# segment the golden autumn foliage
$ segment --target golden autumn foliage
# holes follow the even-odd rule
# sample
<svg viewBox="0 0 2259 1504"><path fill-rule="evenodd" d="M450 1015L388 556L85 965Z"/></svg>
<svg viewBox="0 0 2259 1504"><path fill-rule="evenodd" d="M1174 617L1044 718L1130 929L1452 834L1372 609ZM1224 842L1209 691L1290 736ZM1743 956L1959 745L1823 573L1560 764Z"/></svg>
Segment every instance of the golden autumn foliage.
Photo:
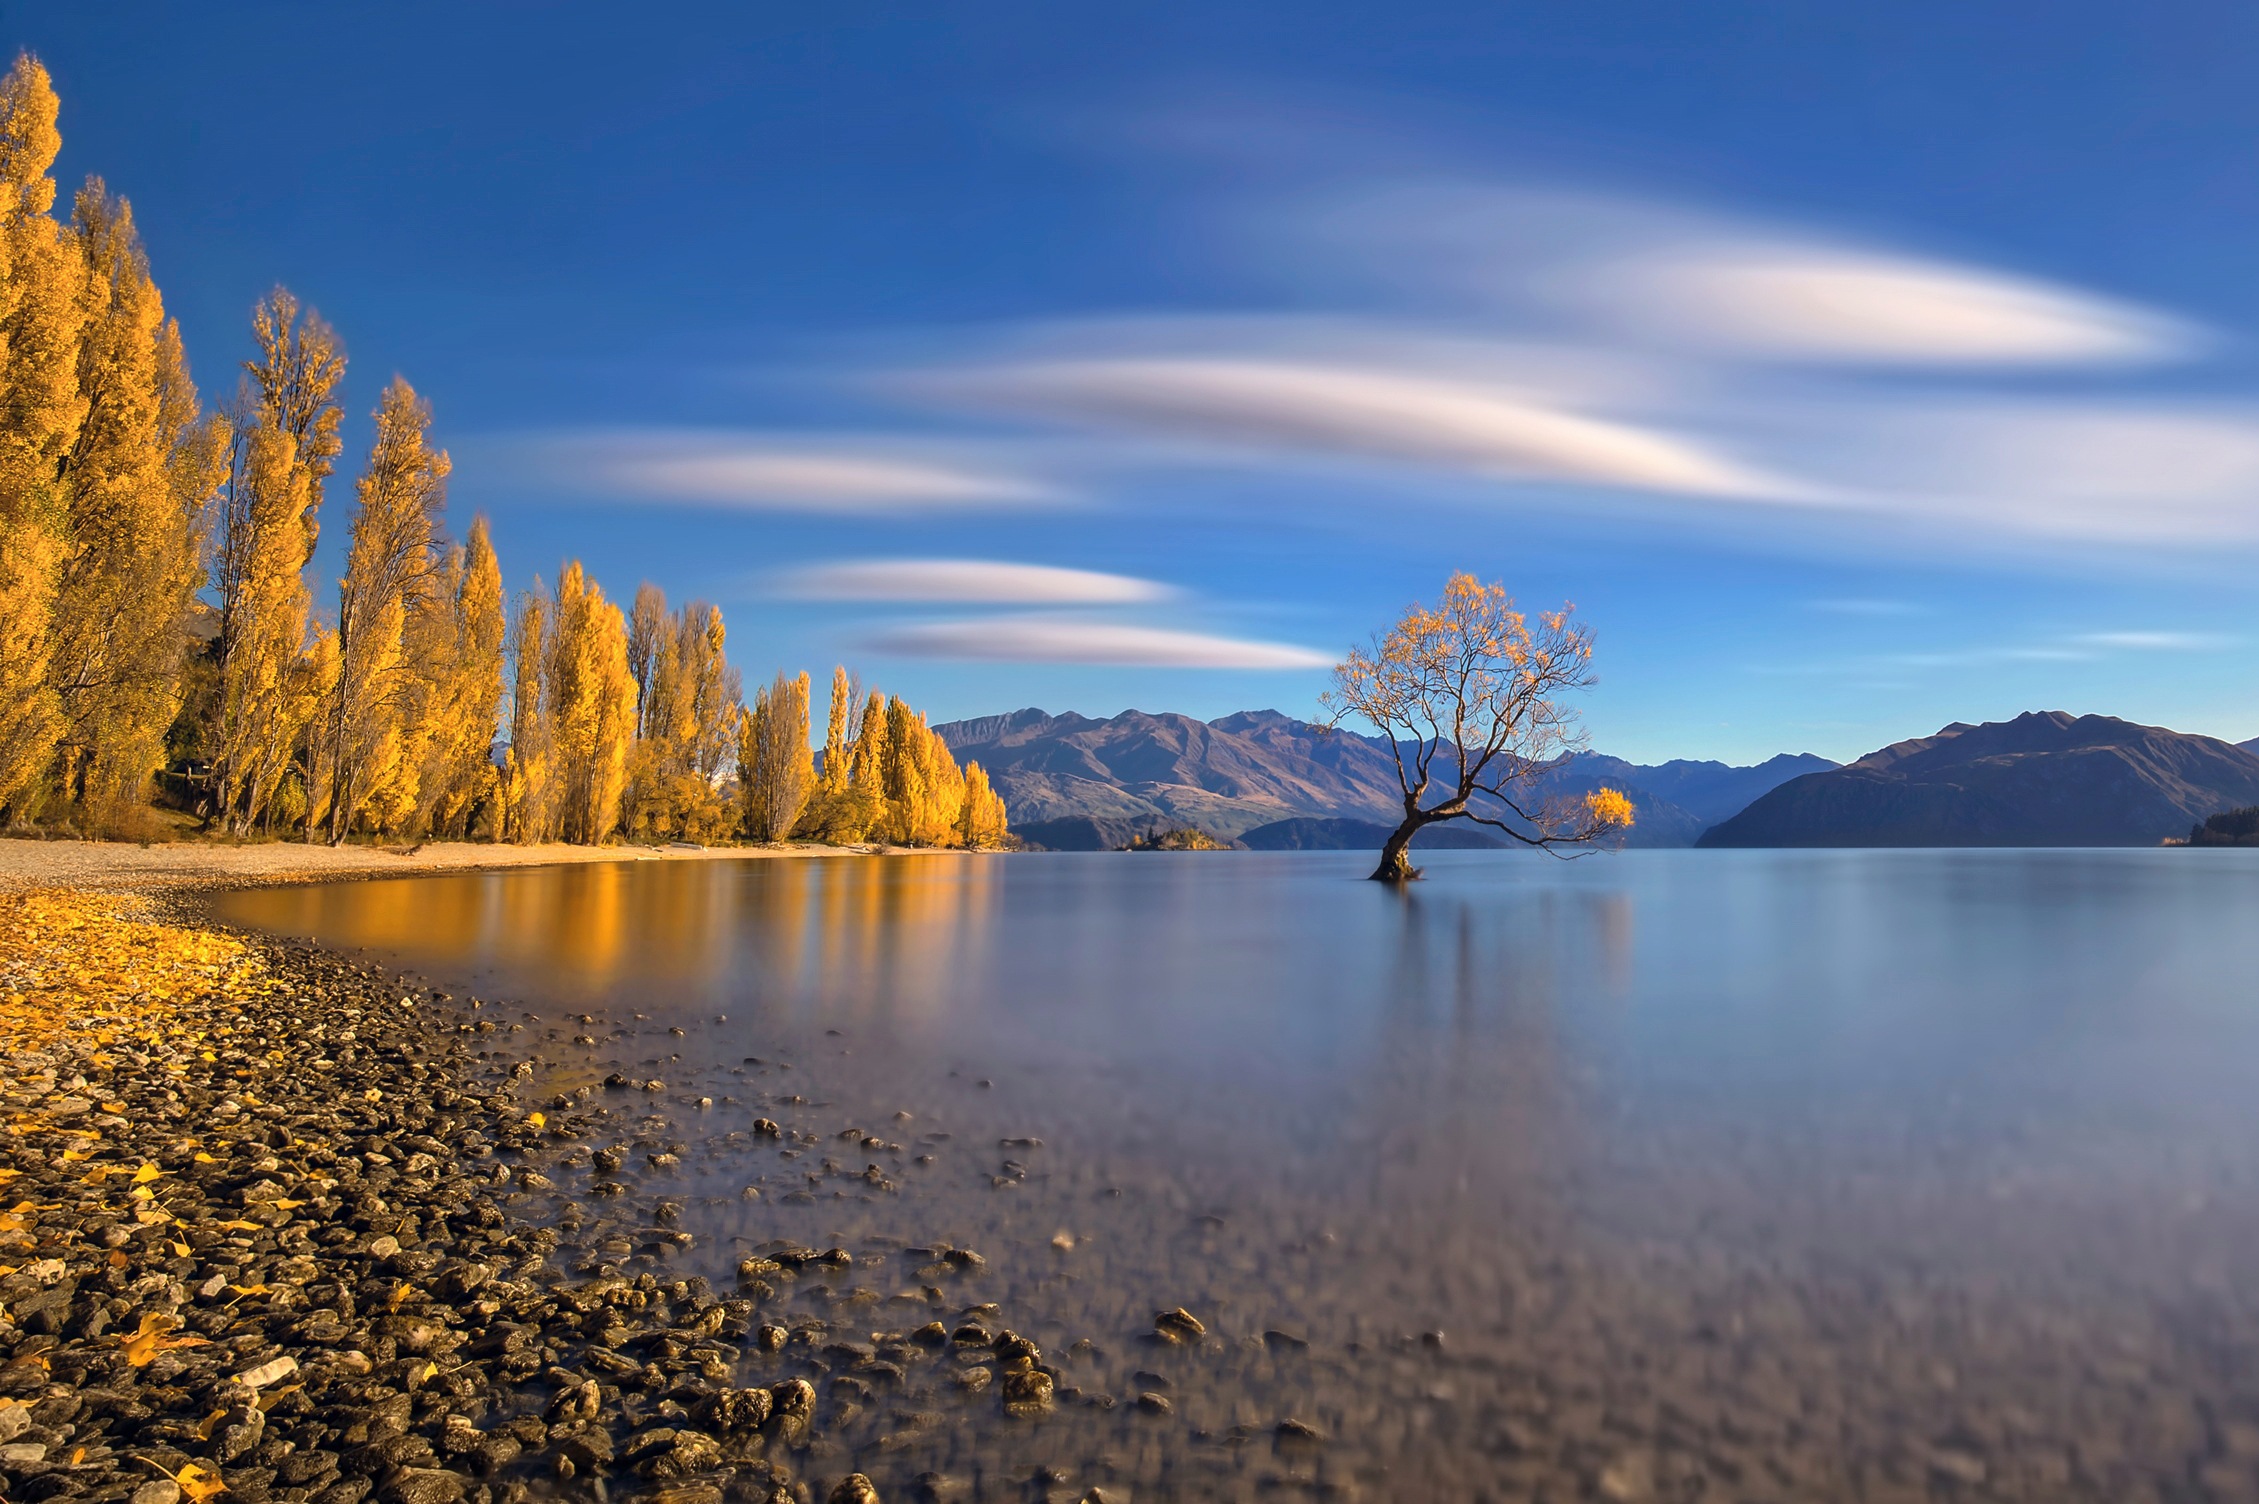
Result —
<svg viewBox="0 0 2259 1504"><path fill-rule="evenodd" d="M1603 787L1586 795L1584 803L1586 811L1592 822L1601 827L1612 829L1628 828L1634 824L1635 813L1630 799L1619 790Z"/></svg>
<svg viewBox="0 0 2259 1504"><path fill-rule="evenodd" d="M319 662L306 661L311 598L304 575L318 536L322 490L339 448L337 390L345 370L344 350L333 329L278 288L253 312L258 358L245 364L251 383L234 421L237 433L220 511L216 574L220 619L215 760L220 817L238 833L314 817L321 794L305 734L331 692Z"/></svg>
<svg viewBox="0 0 2259 1504"><path fill-rule="evenodd" d="M575 560L562 568L553 598L535 589L521 605L516 646L518 664L507 799L511 837L521 841L558 840L593 844L609 839L619 824L637 718L636 682L629 666L626 622Z"/></svg>
<svg viewBox="0 0 2259 1504"><path fill-rule="evenodd" d="M721 787L740 739L741 689L739 673L726 662L726 630L719 608L696 601L670 615L662 590L646 582L639 590L628 626L628 661L636 683L637 740L632 754L622 822L631 836L704 841L727 836L737 825L738 812Z"/></svg>
<svg viewBox="0 0 2259 1504"><path fill-rule="evenodd" d="M48 676L54 603L68 525L58 475L88 406L77 385L77 348L85 317L82 262L49 212L56 194L49 171L60 148L59 104L45 68L23 56L0 85L0 809L17 818L34 810L60 725L60 711Z"/></svg>
<svg viewBox="0 0 2259 1504"><path fill-rule="evenodd" d="M775 842L793 833L814 791L816 780L809 740L809 676L790 678L779 672L771 685L758 691L753 706L741 712L738 763L744 830L749 838Z"/></svg>
<svg viewBox="0 0 2259 1504"><path fill-rule="evenodd" d="M1007 819L1004 804L976 763L960 769L943 740L904 701L874 693L858 705L858 689L842 667L834 673L823 766L797 832L803 836L836 843L877 842L900 845L942 847L991 847L1005 844Z"/></svg>
<svg viewBox="0 0 2259 1504"><path fill-rule="evenodd" d="M500 781L492 757L504 685L505 620L502 579L487 520L475 517L466 542L449 551L437 588L422 595L409 612L409 652L419 670L411 687L410 725L414 726L422 763L415 779L415 810L404 828L411 833L464 838L483 814L491 830Z"/></svg>
<svg viewBox="0 0 2259 1504"><path fill-rule="evenodd" d="M626 617L575 561L507 609L500 561L483 517L458 544L443 528L449 456L433 442L433 412L402 377L381 392L369 457L358 476L334 610L309 587L326 489L340 457L345 348L336 330L279 286L251 310L252 355L225 410L206 413L127 200L93 177L57 219L60 104L44 67L26 55L0 81L0 825L45 821L82 832L149 834L151 791L233 837L563 840L783 838L983 847L1007 841L1005 808L978 766L960 767L920 714L835 674L820 770L809 748L810 682L782 675L745 708L720 609L698 601L675 610L648 584Z"/></svg>
<svg viewBox="0 0 2259 1504"><path fill-rule="evenodd" d="M1463 572L1452 575L1436 608L1415 604L1368 648L1353 648L1323 699L1335 724L1352 717L1368 722L1388 740L1395 754L1405 817L1385 844L1374 879L1399 882L1418 875L1407 859L1408 846L1421 827L1460 818L1495 828L1521 844L1544 848L1586 844L1631 823L1631 804L1620 792L1604 789L1582 800L1544 799L1539 780L1559 759L1585 745L1575 713L1562 696L1592 684L1590 632L1571 621L1571 607L1530 617L1517 610L1504 588Z"/></svg>
<svg viewBox="0 0 2259 1504"><path fill-rule="evenodd" d="M434 703L420 692L433 663L408 657L409 622L433 615L446 566L441 521L450 460L429 445L430 411L403 378L394 378L375 413L376 438L360 481L346 572L341 582L337 625L338 665L318 756L329 786L329 838L337 843L361 822L382 833L404 829L418 812L425 745L437 729L424 715Z"/></svg>
<svg viewBox="0 0 2259 1504"><path fill-rule="evenodd" d="M203 573L200 556L205 508L219 485L227 429L223 420L203 418L174 324L167 322L127 204L94 179L78 195L72 228L81 254L88 315L79 352L78 383L89 407L62 469L67 528L59 570L49 672L62 720L57 771L61 793L97 829L122 827L163 759L165 733L180 710L186 620Z"/></svg>
<svg viewBox="0 0 2259 1504"><path fill-rule="evenodd" d="M8 1047L66 1026L98 1029L107 1037L121 1038L162 1025L170 1007L208 996L246 999L268 986L263 966L251 948L230 936L138 918L135 900L119 895L37 890L0 896L0 1044Z"/></svg>

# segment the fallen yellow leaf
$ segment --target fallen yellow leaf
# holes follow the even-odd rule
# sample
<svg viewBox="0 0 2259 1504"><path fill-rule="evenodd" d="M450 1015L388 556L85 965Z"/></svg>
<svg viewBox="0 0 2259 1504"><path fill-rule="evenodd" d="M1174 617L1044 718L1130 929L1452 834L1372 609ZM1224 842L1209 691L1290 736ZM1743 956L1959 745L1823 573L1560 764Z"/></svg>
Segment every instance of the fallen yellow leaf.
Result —
<svg viewBox="0 0 2259 1504"><path fill-rule="evenodd" d="M151 1362L160 1352L209 1345L208 1339L195 1336L178 1337L169 1335L181 1325L180 1318L171 1314L152 1313L144 1315L134 1336L122 1339L125 1357L132 1367L142 1367Z"/></svg>
<svg viewBox="0 0 2259 1504"><path fill-rule="evenodd" d="M160 1178L166 1173L152 1164L144 1163L134 1175L134 1184L139 1185L146 1185Z"/></svg>
<svg viewBox="0 0 2259 1504"><path fill-rule="evenodd" d="M171 1475L185 1497L193 1504L200 1504L226 1491L226 1486L217 1470L209 1470L194 1462L183 1464L179 1472Z"/></svg>
<svg viewBox="0 0 2259 1504"><path fill-rule="evenodd" d="M220 1162L213 1156L203 1151L199 1151L193 1156L194 1162L202 1164L214 1164Z"/></svg>
<svg viewBox="0 0 2259 1504"><path fill-rule="evenodd" d="M529 1114L527 1120L530 1125L538 1129L544 1127L546 1123L546 1115L538 1110Z"/></svg>

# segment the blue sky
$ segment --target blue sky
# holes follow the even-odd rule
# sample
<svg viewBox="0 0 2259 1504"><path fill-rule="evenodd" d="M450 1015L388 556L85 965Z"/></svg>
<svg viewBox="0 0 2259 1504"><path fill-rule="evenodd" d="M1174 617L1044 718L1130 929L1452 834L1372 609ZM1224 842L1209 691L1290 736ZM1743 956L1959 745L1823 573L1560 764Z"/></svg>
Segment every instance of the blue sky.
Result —
<svg viewBox="0 0 2259 1504"><path fill-rule="evenodd" d="M2259 11L2225 4L1202 4L855 6L850 18L772 5L5 6L0 25L49 63L64 98L64 179L98 171L131 199L208 396L231 388L252 301L279 280L337 325L350 349L348 459L366 444L366 412L395 370L430 397L455 462L452 514L490 513L513 587L578 556L622 600L643 580L722 604L747 678L846 661L942 720L1012 708L1312 712L1330 659L1459 567L1505 582L1531 607L1572 600L1597 630L1600 684L1584 706L1596 747L1636 759L1857 753L1946 723L2065 707L2242 739L2259 734L2259 173ZM349 490L334 486L319 598L330 601Z"/></svg>

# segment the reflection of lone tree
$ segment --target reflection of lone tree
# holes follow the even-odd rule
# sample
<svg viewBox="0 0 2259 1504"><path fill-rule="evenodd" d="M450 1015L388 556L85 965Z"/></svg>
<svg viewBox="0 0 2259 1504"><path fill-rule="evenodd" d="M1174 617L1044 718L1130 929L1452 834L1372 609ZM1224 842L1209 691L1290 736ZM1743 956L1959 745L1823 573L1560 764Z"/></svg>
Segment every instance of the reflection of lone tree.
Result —
<svg viewBox="0 0 2259 1504"><path fill-rule="evenodd" d="M1385 843L1374 880L1401 882L1418 876L1406 857L1412 838L1427 825L1463 818L1502 831L1518 843L1539 848L1584 844L1632 823L1632 806L1622 793L1605 787L1579 798L1545 798L1540 782L1558 759L1586 745L1574 711L1560 701L1565 692L1592 684L1590 632L1570 622L1570 607L1529 620L1514 608L1504 589L1461 573L1453 575L1436 610L1415 605L1368 649L1358 648L1335 671L1335 684L1322 698L1334 726L1352 717L1369 722L1392 743L1403 796L1404 818Z"/></svg>

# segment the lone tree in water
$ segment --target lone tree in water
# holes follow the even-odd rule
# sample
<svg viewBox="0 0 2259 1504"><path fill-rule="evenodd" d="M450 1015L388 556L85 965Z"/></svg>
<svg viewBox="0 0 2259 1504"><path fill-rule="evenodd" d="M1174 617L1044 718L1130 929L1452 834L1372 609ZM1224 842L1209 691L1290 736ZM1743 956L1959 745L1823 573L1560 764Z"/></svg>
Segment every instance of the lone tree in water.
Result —
<svg viewBox="0 0 2259 1504"><path fill-rule="evenodd" d="M1437 609L1415 605L1368 649L1353 648L1322 699L1333 727L1352 717L1372 724L1392 743L1405 815L1384 846L1373 880L1402 883L1420 875L1407 859L1411 840L1425 826L1462 818L1496 829L1525 846L1544 848L1586 844L1633 823L1632 805L1622 793L1605 787L1579 798L1546 797L1542 778L1560 758L1586 745L1574 711L1562 696L1592 684L1590 630L1571 623L1569 607L1530 619L1517 611L1503 587L1461 572L1451 577Z"/></svg>

